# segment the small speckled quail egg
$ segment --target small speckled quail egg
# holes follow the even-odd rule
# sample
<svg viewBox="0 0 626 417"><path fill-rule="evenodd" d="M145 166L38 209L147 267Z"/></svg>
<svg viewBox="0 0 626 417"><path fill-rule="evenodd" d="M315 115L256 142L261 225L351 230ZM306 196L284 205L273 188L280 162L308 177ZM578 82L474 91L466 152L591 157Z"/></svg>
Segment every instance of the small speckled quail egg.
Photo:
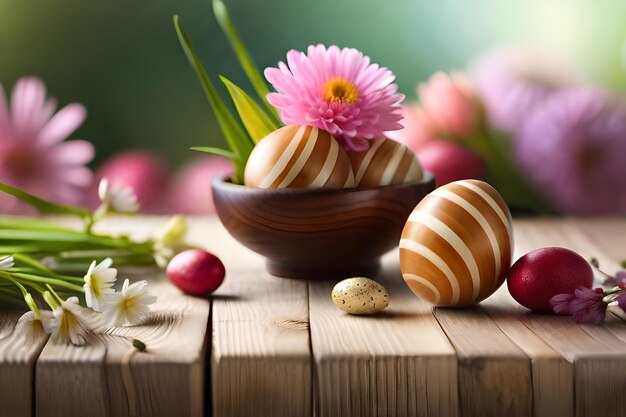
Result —
<svg viewBox="0 0 626 417"><path fill-rule="evenodd" d="M332 291L332 299L335 305L342 310L350 314L362 315L371 314L375 314L383 311L389 305L389 293L382 285L368 278L363 277L347 278L336 284Z"/></svg>

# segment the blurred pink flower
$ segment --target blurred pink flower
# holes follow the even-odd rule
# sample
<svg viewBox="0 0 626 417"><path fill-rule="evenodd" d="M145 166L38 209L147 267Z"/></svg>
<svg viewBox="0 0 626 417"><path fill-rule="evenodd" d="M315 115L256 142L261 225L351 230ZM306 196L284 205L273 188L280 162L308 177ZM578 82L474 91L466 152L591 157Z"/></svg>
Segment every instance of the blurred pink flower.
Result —
<svg viewBox="0 0 626 417"><path fill-rule="evenodd" d="M471 81L463 73L453 73L449 75L443 72L437 72L431 76L427 82L418 84L418 93L422 107L426 113L434 122L439 133L455 136L465 136L474 132L482 121L483 111L481 102L476 93Z"/></svg>
<svg viewBox="0 0 626 417"><path fill-rule="evenodd" d="M339 140L346 148L361 152L369 147L367 140L383 136L384 132L402 128L399 103L404 99L404 95L398 93L394 74L389 70L370 63L370 59L354 48L339 48L333 45L328 48L319 44L308 46L307 54L293 50L287 52L287 64L279 61L278 68L267 68L264 73L268 81L273 85L277 92L268 94L267 100L279 110L283 123L315 126L328 132Z"/></svg>
<svg viewBox="0 0 626 417"><path fill-rule="evenodd" d="M216 156L207 156L199 159L188 165L177 177L171 186L168 199L170 212L186 214L214 214L215 212L210 183L213 178L217 176L221 176L232 175L233 169L231 162L224 158Z"/></svg>
<svg viewBox="0 0 626 417"><path fill-rule="evenodd" d="M416 153L427 143L436 138L436 130L433 122L420 107L405 105L401 107L401 114L403 118L401 122L403 128L399 130L385 132L385 136L403 144Z"/></svg>
<svg viewBox="0 0 626 417"><path fill-rule="evenodd" d="M551 56L546 56L524 49L511 47L490 52L481 57L472 65L471 74L477 90L485 105L490 123L496 128L506 131L516 131L522 119L539 104L553 93L563 88L582 84L582 78L569 67Z"/></svg>
<svg viewBox="0 0 626 417"><path fill-rule="evenodd" d="M140 207L140 211L144 213L167 213L167 205L164 197L170 180L170 173L166 163L158 156L146 151L130 151L115 156L102 165L97 171L90 195L90 208L96 208L100 202L97 195L98 184L102 178L106 178L111 186L129 188L136 196Z"/></svg>
<svg viewBox="0 0 626 417"><path fill-rule="evenodd" d="M561 91L552 95L527 116L520 128L514 144L514 155L522 170L538 192L556 208L565 214L584 215L605 215L626 214L626 125L626 105L614 102L606 92L586 88Z"/></svg>
<svg viewBox="0 0 626 417"><path fill-rule="evenodd" d="M425 170L433 174L436 180L436 185L441 186L451 182L463 179L484 179L487 173L487 168L482 158L474 152L464 147L457 144L442 140L432 140L423 146L416 154L418 159Z"/></svg>
<svg viewBox="0 0 626 417"><path fill-rule="evenodd" d="M56 102L53 98L46 98L46 87L40 79L32 77L25 77L18 80L13 90L9 106L3 88L0 84L0 181L24 190L39 197L66 204L79 205L83 203L84 192L92 180L92 172L84 165L92 160L94 153L94 146L86 141L78 140L67 142L62 142L81 125L86 117L86 110L82 105L74 103L66 106L55 114ZM13 214L33 214L32 209L14 198L3 194L0 197L0 213Z"/></svg>

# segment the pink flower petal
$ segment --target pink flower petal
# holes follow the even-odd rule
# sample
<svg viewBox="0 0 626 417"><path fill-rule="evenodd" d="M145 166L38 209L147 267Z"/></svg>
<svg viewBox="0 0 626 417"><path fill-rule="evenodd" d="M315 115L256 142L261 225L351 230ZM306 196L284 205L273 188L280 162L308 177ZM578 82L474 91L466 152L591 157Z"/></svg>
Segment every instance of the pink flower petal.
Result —
<svg viewBox="0 0 626 417"><path fill-rule="evenodd" d="M267 99L279 111L282 121L286 124L304 124L318 127L337 137L347 149L367 149L365 140L383 136L384 132L403 128L398 122L403 118L399 104L405 97L397 92L397 85L393 83L395 77L392 72L375 64L371 64L369 58L354 48L340 48L334 45L327 48L322 44L308 46L307 53L291 50L286 55L286 64L280 61L277 68L267 68L264 75L277 91L268 95ZM347 101L341 96L330 98L323 96L328 82L333 79L339 79L351 84L356 88L358 94L356 100Z"/></svg>
<svg viewBox="0 0 626 417"><path fill-rule="evenodd" d="M45 114L47 110L45 107L46 91L46 87L40 79L33 77L22 77L16 84L12 92L11 105L12 133L19 139L24 140L29 140L41 126L41 121L46 119Z"/></svg>
<svg viewBox="0 0 626 417"><path fill-rule="evenodd" d="M38 143L46 145L50 145L64 140L80 126L84 121L86 117L86 109L80 104L74 103L66 106L53 116L47 124L42 129L38 136Z"/></svg>
<svg viewBox="0 0 626 417"><path fill-rule="evenodd" d="M95 155L95 147L89 142L81 140L73 140L75 141L64 142L53 147L50 152L50 157L54 159L58 163L66 165L83 165L90 162Z"/></svg>

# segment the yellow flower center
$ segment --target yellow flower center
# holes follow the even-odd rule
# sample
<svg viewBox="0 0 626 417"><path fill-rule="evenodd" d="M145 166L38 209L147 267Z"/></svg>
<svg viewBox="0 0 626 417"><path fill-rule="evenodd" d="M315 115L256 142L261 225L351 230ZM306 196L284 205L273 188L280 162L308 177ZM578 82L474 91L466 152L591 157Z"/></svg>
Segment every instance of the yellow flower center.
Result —
<svg viewBox="0 0 626 417"><path fill-rule="evenodd" d="M359 97L359 93L356 86L347 80L340 78L332 78L324 84L322 92L323 97L328 103L337 102L349 105L352 105L356 103Z"/></svg>

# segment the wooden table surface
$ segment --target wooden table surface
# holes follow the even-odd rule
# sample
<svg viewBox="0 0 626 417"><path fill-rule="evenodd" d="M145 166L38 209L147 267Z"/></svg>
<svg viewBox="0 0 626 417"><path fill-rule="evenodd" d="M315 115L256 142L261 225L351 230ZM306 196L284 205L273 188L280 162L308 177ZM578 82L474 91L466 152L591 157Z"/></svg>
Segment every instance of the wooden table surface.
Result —
<svg viewBox="0 0 626 417"><path fill-rule="evenodd" d="M505 286L478 307L469 309L435 309L413 296L400 277L396 252L386 255L380 281L391 291L391 305L384 314L373 317L350 316L335 308L330 297L333 282L317 283L276 278L265 273L262 258L238 245L214 219L191 219L190 239L220 256L228 269L226 282L211 299L189 298L170 285L160 272L134 277L151 279L151 289L160 296L149 322L138 327L114 329L91 340L87 347L58 346L44 339L27 347L12 330L20 313L0 312L0 416L196 416L200 415L274 417L325 416L626 416L626 325L613 317L603 326L578 325L568 318L530 314L511 299ZM588 257L596 257L609 273L619 269L618 261L626 256L626 220L523 219L515 222L516 257L542 246L566 246ZM165 221L161 218L138 217L131 219L111 219L102 226L108 230L131 230L139 237L144 237ZM130 346L129 337L144 340L149 350L140 353Z"/></svg>

